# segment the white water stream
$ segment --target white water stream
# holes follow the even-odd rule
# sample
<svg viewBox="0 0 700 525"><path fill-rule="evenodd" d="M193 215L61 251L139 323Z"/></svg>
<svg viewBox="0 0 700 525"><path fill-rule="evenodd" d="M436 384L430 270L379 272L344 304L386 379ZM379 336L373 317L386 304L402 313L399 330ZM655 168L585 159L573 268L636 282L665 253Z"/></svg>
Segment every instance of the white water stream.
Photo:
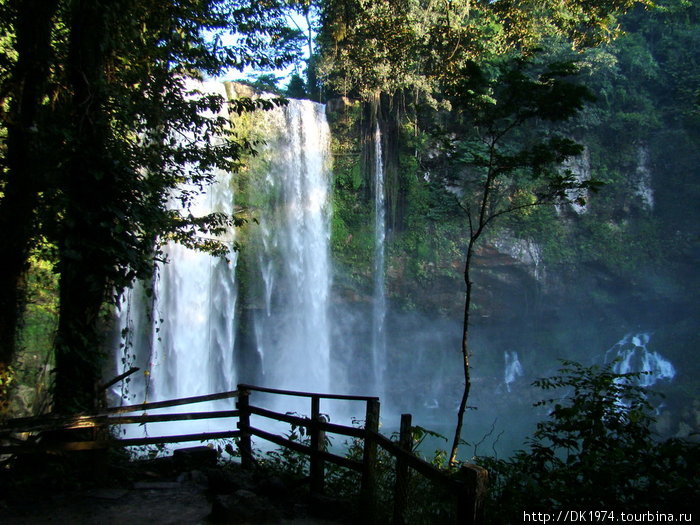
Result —
<svg viewBox="0 0 700 525"><path fill-rule="evenodd" d="M524 373L517 351L504 351L504 358L505 363L504 370L504 383L509 393L510 392L512 383L519 377L523 376Z"/></svg>
<svg viewBox="0 0 700 525"><path fill-rule="evenodd" d="M386 358L386 342L385 323L387 310L385 284L385 253L386 225L384 173L380 126L377 122L374 138L374 164L373 169L375 230L374 259L374 282L372 316L372 336L371 345L374 376L374 390L381 398L385 384Z"/></svg>
<svg viewBox="0 0 700 525"><path fill-rule="evenodd" d="M607 351L605 357L606 362L617 360L613 367L613 371L619 374L642 373L636 382L639 386L650 387L662 380L672 380L677 373L672 363L658 352L648 348L651 338L651 334L647 332L633 334L627 334Z"/></svg>
<svg viewBox="0 0 700 525"><path fill-rule="evenodd" d="M330 190L329 133L324 106L308 101L292 100L286 108L273 111L264 116L268 126L267 143L260 152L261 160L254 169L259 180L264 182L255 189L256 195L264 204L258 212L259 228L251 228L250 249L256 250L264 306L254 311L253 317L256 345L261 360L264 385L276 388L312 391L328 391L330 384L330 337L328 310L331 276L329 247L330 237L330 217L329 194Z"/></svg>

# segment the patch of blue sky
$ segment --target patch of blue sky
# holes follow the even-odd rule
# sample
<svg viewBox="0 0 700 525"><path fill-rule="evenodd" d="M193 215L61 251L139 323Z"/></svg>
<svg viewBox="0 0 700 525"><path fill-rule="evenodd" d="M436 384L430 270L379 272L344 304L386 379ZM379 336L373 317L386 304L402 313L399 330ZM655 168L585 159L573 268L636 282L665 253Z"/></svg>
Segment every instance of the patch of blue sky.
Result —
<svg viewBox="0 0 700 525"><path fill-rule="evenodd" d="M285 67L270 69L251 66L247 66L242 69L232 68L223 71L211 80L254 82L261 74L273 74L276 79L275 83L280 89L285 88L293 74L302 75L311 52L310 43L305 45L301 46L299 58ZM309 25L305 16L301 13L291 12L286 15L290 28L297 29L308 39ZM241 48L247 36L235 33L220 33L218 37L222 46ZM312 29L311 37L315 37L315 33ZM214 38L213 33L210 38Z"/></svg>

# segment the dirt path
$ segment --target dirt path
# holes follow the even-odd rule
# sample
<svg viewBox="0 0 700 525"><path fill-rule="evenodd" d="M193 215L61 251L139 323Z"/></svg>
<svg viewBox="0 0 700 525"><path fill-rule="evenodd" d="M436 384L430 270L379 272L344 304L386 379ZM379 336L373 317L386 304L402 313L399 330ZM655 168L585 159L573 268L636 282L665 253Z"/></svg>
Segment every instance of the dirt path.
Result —
<svg viewBox="0 0 700 525"><path fill-rule="evenodd" d="M38 501L24 501L8 509L0 510L0 516L5 515L0 521L4 525L37 525L50 524L73 525L116 525L139 524L166 525L192 525L207 523L206 519L211 511L211 504L203 491L192 487L182 486L175 488L156 490L132 489L98 489L81 492L66 493L45 497Z"/></svg>
<svg viewBox="0 0 700 525"><path fill-rule="evenodd" d="M185 484L175 484L168 488L102 489L65 493L52 496L44 496L36 500L28 499L0 509L0 525L43 525L47 524L76 525L207 525L214 523L236 525L262 525L266 523L284 525L336 525L340 522L327 521L309 517L273 518L263 521L243 519L234 517L220 521L213 521L209 519L212 509L212 500L204 489Z"/></svg>
<svg viewBox="0 0 700 525"><path fill-rule="evenodd" d="M46 485L5 483L11 491L0 490L0 525L38 525L49 524L72 525L204 525L215 524L238 525L339 525L340 521L320 519L316 516L338 518L339 509L331 503L329 512L327 503L325 513L312 515L309 508L318 506L309 504L307 487L289 483L268 472L252 472L230 467L190 465L191 470L176 469L172 457L150 462L137 462L129 464L128 479L108 474L93 465L79 477L67 476L63 484L57 477L61 469L47 469L43 463L33 464L29 472L23 473L31 479L50 478L51 484ZM90 488L76 489L78 481L90 479ZM16 481L17 477L5 471L10 477Z"/></svg>

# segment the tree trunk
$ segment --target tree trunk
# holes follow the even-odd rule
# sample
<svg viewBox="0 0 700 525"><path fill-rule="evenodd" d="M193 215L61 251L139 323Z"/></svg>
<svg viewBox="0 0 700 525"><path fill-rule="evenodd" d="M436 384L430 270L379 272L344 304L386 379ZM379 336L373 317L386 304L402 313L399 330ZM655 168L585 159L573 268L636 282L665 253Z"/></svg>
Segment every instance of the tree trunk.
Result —
<svg viewBox="0 0 700 525"><path fill-rule="evenodd" d="M464 276L466 287L466 292L463 321L463 329L461 347L464 382L463 392L457 414L457 422L452 446L450 454L449 465L454 467L457 462L458 447L460 443L464 417L471 387L470 366L469 341L469 325L471 306L472 284L470 277L470 273L475 239L472 237L469 242L465 263Z"/></svg>
<svg viewBox="0 0 700 525"><path fill-rule="evenodd" d="M0 259L0 370L7 370L16 352L17 334L21 321L25 296L25 276L28 266L28 259L36 234L36 215L42 183L43 171L39 166L40 152L37 120L45 93L51 57L51 27L57 4L56 0L25 0L14 2L16 11L15 25L17 60L11 80L12 86L12 101L7 121L6 160L7 171L5 176L4 195L0 201L0 229L3 233L3 253ZM6 401L6 389L0 389L0 405L4 405Z"/></svg>
<svg viewBox="0 0 700 525"><path fill-rule="evenodd" d="M55 411L74 412L93 408L97 402L96 391L103 357L100 350L99 313L108 291L110 266L114 264L113 228L115 224L113 200L118 193L114 170L108 146L110 132L106 101L105 61L109 54L110 41L108 17L111 9L119 9L113 3L108 5L86 0L76 0L73 5L68 66L72 98L67 102L73 143L62 186L64 193L64 215L59 235L60 271L59 294L60 304L58 329L56 339L56 381L54 393Z"/></svg>

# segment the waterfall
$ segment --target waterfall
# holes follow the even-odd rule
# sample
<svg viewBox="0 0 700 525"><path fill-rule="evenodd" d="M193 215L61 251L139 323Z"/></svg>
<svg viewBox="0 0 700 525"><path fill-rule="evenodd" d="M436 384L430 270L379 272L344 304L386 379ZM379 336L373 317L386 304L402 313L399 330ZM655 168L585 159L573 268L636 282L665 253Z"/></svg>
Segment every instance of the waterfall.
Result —
<svg viewBox="0 0 700 525"><path fill-rule="evenodd" d="M330 335L328 310L331 280L330 245L330 136L324 106L308 101L290 100L287 106L244 116L232 124L239 129L250 128L251 140L263 139L247 169L233 177L228 173L216 173L216 181L193 200L190 210L195 216L214 212L233 213L233 186L246 190L236 195L252 218L242 232L230 232L227 239L232 247L226 258L217 258L171 243L164 248L168 263L158 265L151 283L137 283L124 294L117 316L122 335L120 349L116 352L119 372L138 365L144 372L132 377L126 388L114 388L122 403L136 403L234 390L237 382L253 382L272 387L311 391L330 391ZM241 261L247 261L244 284L236 282L236 270ZM234 235L238 235L245 260L233 251ZM199 87L224 95L224 85ZM172 207L178 206L177 193L193 189L182 187L172 195ZM237 307L239 293L247 294L239 299L246 304ZM237 332L246 335L236 342Z"/></svg>
<svg viewBox="0 0 700 525"><path fill-rule="evenodd" d="M137 283L123 295L117 316L122 336L121 351L116 352L118 369L123 370L133 365L140 367L142 372L128 382L117 386L116 394L127 404L207 394L235 389L236 379L234 358L235 330L234 314L236 309L237 291L234 279L237 255L233 249L234 233L233 229L221 239L230 247L225 258L214 257L171 242L163 249L168 264L157 264L152 283ZM233 211L233 197L230 172L216 171L214 181L203 193L197 194L186 212L198 216L218 212L230 215ZM209 82L192 86L206 93L214 93L226 97L223 85L217 82ZM180 206L178 195L184 191L195 191L195 188L181 187L172 194L170 204L174 210ZM220 116L228 116L224 108Z"/></svg>
<svg viewBox="0 0 700 525"><path fill-rule="evenodd" d="M652 334L645 332L634 334L627 334L605 353L605 362L617 361L613 366L613 371L619 374L636 373L643 372L637 381L640 386L649 387L661 380L672 380L676 374L673 364L659 353L648 349Z"/></svg>
<svg viewBox="0 0 700 525"><path fill-rule="evenodd" d="M233 354L235 341L234 318L236 295L234 276L236 255L233 251L229 252L228 261L193 251L180 245L172 244L167 247L168 264L162 267L156 298L155 316L163 321L155 326L157 331L150 371L152 386L157 399L166 399L234 390L236 383ZM216 188L211 188L208 197L217 194Z"/></svg>
<svg viewBox="0 0 700 525"><path fill-rule="evenodd" d="M245 248L254 251L259 274L258 305L252 313L253 332L262 372L261 383L271 387L313 391L328 391L330 387L330 335L328 310L330 287L330 213L329 198L330 176L329 132L324 106L309 101L291 100L287 106L261 115L266 144L251 169L251 191L258 203L258 228L251 228L249 243Z"/></svg>
<svg viewBox="0 0 700 525"><path fill-rule="evenodd" d="M236 382L233 353L235 341L234 317L236 298L234 278L236 255L232 247L226 259L216 258L170 242L164 249L168 264L158 264L156 277L152 284L139 283L123 297L119 321L126 338L123 352L118 352L119 367L123 369L133 364L147 372L129 383L128 389L118 392L124 401L133 403L199 395L235 389ZM197 211L226 211L216 204L232 200L225 175L203 195L197 198ZM150 285L153 291L144 293Z"/></svg>
<svg viewBox="0 0 700 525"><path fill-rule="evenodd" d="M372 336L371 347L375 386L375 392L379 395L383 395L384 376L386 365L386 343L385 324L386 312L385 273L385 248L386 230L384 176L380 127L377 122L374 138L374 166L373 166L375 229L374 262L374 281L372 319Z"/></svg>
<svg viewBox="0 0 700 525"><path fill-rule="evenodd" d="M519 357L516 351L509 352L505 350L504 355L505 366L504 369L504 382L509 393L510 391L510 385L519 377L523 375L523 369L519 360Z"/></svg>
<svg viewBox="0 0 700 525"><path fill-rule="evenodd" d="M326 391L330 388L329 328L328 309L330 282L329 132L323 106L307 101L291 100L286 107L260 113L254 117L267 143L259 147L261 155L251 161L250 190L256 200L255 223L249 225L244 247L254 258L256 268L249 268L249 288L259 288L260 300L251 317L254 348L241 348L241 352L254 352L258 357L262 377L243 377L280 388ZM131 402L197 395L234 389L237 379L234 356L237 290L234 277L238 256L232 249L225 261L171 243L164 249L169 264L159 265L152 284L138 283L125 294L119 314L119 325L126 337L117 358L120 370L136 364L148 372L138 380L131 381L128 392L119 392L120 396ZM216 182L194 200L191 210L194 215L202 215L216 211L231 214L233 210L231 174L218 172ZM224 94L222 86L213 89Z"/></svg>

